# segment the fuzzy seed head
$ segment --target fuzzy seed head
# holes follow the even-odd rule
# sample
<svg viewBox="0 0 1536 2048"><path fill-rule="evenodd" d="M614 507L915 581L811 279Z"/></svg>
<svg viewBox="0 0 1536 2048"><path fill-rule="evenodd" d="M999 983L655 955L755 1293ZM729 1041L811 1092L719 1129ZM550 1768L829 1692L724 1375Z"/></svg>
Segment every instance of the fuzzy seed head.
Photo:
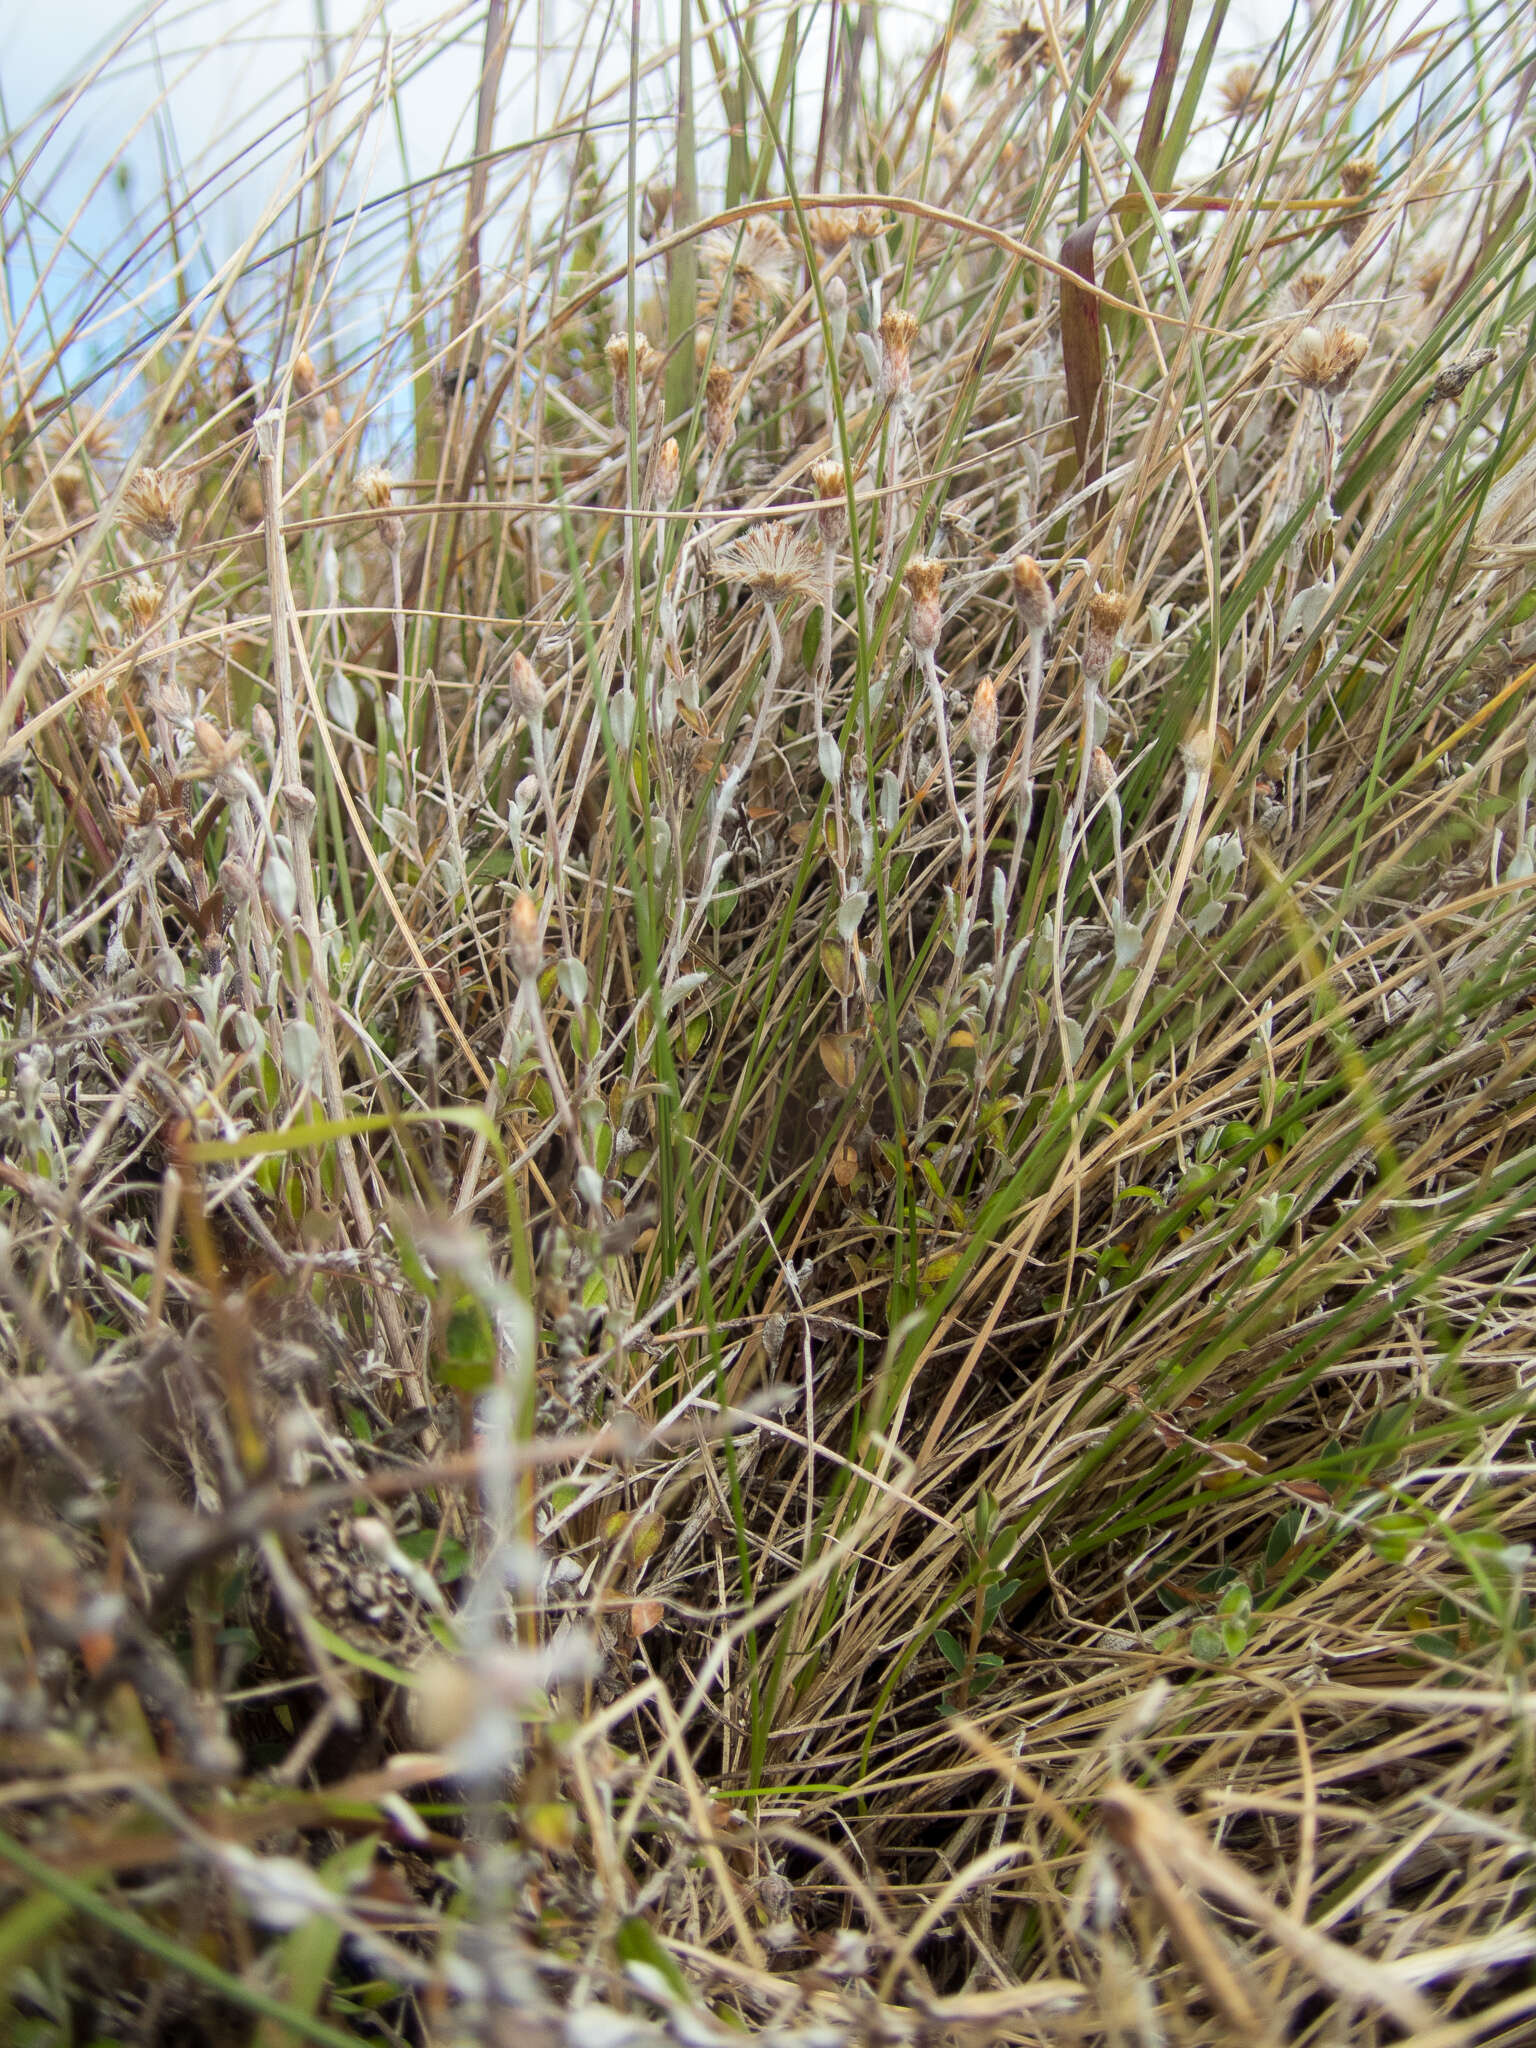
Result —
<svg viewBox="0 0 1536 2048"><path fill-rule="evenodd" d="M996 43L997 58L1001 68L1012 69L1035 64L1046 56L1048 47L1044 30L1035 24L1025 20L1005 27L999 32Z"/></svg>
<svg viewBox="0 0 1536 2048"><path fill-rule="evenodd" d="M1203 722L1196 718L1186 730L1180 742L1179 753L1187 772L1193 776L1208 772L1214 760L1213 741Z"/></svg>
<svg viewBox="0 0 1536 2048"><path fill-rule="evenodd" d="M537 902L529 892L523 890L514 900L509 915L509 959L521 982L537 981L543 963L542 926Z"/></svg>
<svg viewBox="0 0 1536 2048"><path fill-rule="evenodd" d="M911 349L919 331L919 320L907 309L890 308L883 314L879 324L880 350L880 397L898 405L909 398L912 390Z"/></svg>
<svg viewBox="0 0 1536 2048"><path fill-rule="evenodd" d="M514 710L531 725L539 721L543 714L545 694L532 663L520 649L512 654L510 666L509 693Z"/></svg>
<svg viewBox="0 0 1536 2048"><path fill-rule="evenodd" d="M755 313L781 303L789 285L793 250L781 227L769 218L756 218L747 223L739 230L719 230L706 237L701 249L702 283L699 300L700 317L712 322L721 303L729 293L730 324L744 327Z"/></svg>
<svg viewBox="0 0 1536 2048"><path fill-rule="evenodd" d="M1364 336L1335 324L1325 331L1311 326L1303 329L1296 339L1288 363L1291 373L1305 388L1336 397L1347 387L1367 353L1368 343Z"/></svg>
<svg viewBox="0 0 1536 2048"><path fill-rule="evenodd" d="M1374 182L1377 174L1377 166L1374 157L1365 156L1346 161L1340 168L1340 183L1345 194L1352 198L1360 197L1368 191Z"/></svg>
<svg viewBox="0 0 1536 2048"><path fill-rule="evenodd" d="M944 570L943 563L935 559L919 557L911 560L903 580L911 602L910 637L914 648L920 655L933 653L938 644L942 622L940 595Z"/></svg>
<svg viewBox="0 0 1536 2048"><path fill-rule="evenodd" d="M1128 614L1128 600L1123 594L1096 592L1089 598L1086 636L1082 658L1084 674L1093 683L1101 682L1109 671L1117 638Z"/></svg>
<svg viewBox="0 0 1536 2048"><path fill-rule="evenodd" d="M1049 632L1054 620L1054 601L1047 581L1037 562L1029 556L1019 556L1012 562L1010 575L1014 598L1022 630L1029 636L1043 636Z"/></svg>
<svg viewBox="0 0 1536 2048"><path fill-rule="evenodd" d="M1233 67L1220 82L1218 94L1223 113L1228 118L1236 120L1251 110L1256 102L1260 73L1258 65L1243 62Z"/></svg>
<svg viewBox="0 0 1536 2048"><path fill-rule="evenodd" d="M820 564L816 551L786 524L762 524L747 531L737 542L719 552L719 566L727 578L745 583L766 604L787 598L812 599L819 595L821 580Z"/></svg>
<svg viewBox="0 0 1536 2048"><path fill-rule="evenodd" d="M853 237L855 230L853 213L838 209L817 209L807 216L807 226L813 246L824 259L830 260L842 251Z"/></svg>
<svg viewBox="0 0 1536 2048"><path fill-rule="evenodd" d="M990 676L983 676L977 683L973 698L969 723L971 742L976 755L984 759L990 756L996 747L999 734L999 714L996 688Z"/></svg>
<svg viewBox="0 0 1536 2048"><path fill-rule="evenodd" d="M1328 279L1326 272L1308 269L1298 273L1291 281L1289 289L1292 302L1298 311L1304 311L1313 306L1327 289Z"/></svg>
<svg viewBox="0 0 1536 2048"><path fill-rule="evenodd" d="M157 467L145 467L137 471L126 486L123 498L123 510L130 525L155 546L170 549L179 537L185 507L193 482L188 471Z"/></svg>

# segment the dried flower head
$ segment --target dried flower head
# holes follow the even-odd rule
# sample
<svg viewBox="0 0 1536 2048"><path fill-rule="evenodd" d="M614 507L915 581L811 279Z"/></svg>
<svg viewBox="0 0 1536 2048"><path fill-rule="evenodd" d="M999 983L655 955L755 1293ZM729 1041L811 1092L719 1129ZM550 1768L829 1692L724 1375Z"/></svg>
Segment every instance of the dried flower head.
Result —
<svg viewBox="0 0 1536 2048"><path fill-rule="evenodd" d="M159 621L165 591L159 583L148 577L137 577L123 585L119 600L119 607L131 633L136 638L148 632Z"/></svg>
<svg viewBox="0 0 1536 2048"><path fill-rule="evenodd" d="M885 232L888 224L886 214L880 208L867 207L859 209L854 218L853 233L855 238L865 241L874 241Z"/></svg>
<svg viewBox="0 0 1536 2048"><path fill-rule="evenodd" d="M825 458L812 466L811 477L816 496L818 533L825 548L835 548L845 535L847 527L846 495L847 479L842 463Z"/></svg>
<svg viewBox="0 0 1536 2048"><path fill-rule="evenodd" d="M984 675L978 682L974 691L970 715L969 728L972 746L978 757L989 757L996 747L999 734L999 714L996 688L991 678Z"/></svg>
<svg viewBox="0 0 1536 2048"><path fill-rule="evenodd" d="M744 582L766 604L790 597L813 599L820 595L821 575L819 557L810 544L784 523L756 525L729 547L721 549L717 559L722 573L729 579Z"/></svg>
<svg viewBox="0 0 1536 2048"><path fill-rule="evenodd" d="M370 465L359 474L356 481L356 490L363 503L377 515L377 531L386 548L392 553L402 545L404 536L403 522L394 510L394 481L388 469L379 465Z"/></svg>
<svg viewBox="0 0 1536 2048"><path fill-rule="evenodd" d="M542 718L545 701L545 693L533 664L521 650L515 650L511 658L509 680L509 693L514 710L529 723L533 724Z"/></svg>
<svg viewBox="0 0 1536 2048"><path fill-rule="evenodd" d="M309 405L319 394L319 377L312 359L306 351L301 351L291 362L291 383L294 396L301 405Z"/></svg>
<svg viewBox="0 0 1536 2048"><path fill-rule="evenodd" d="M98 751L118 742L118 732L107 691L99 679L99 671L93 667L84 667L69 674L65 679L69 692L76 697L85 734L91 746Z"/></svg>
<svg viewBox="0 0 1536 2048"><path fill-rule="evenodd" d="M807 226L812 245L824 259L830 260L847 247L856 232L853 212L843 209L826 208L813 210L807 217Z"/></svg>
<svg viewBox="0 0 1536 2048"><path fill-rule="evenodd" d="M1364 336L1337 324L1324 331L1310 325L1298 335L1288 361L1290 372L1303 387L1335 397L1346 388L1366 355L1369 344Z"/></svg>
<svg viewBox="0 0 1536 2048"><path fill-rule="evenodd" d="M652 375L657 353L643 335L633 337L616 333L605 343L605 353L612 379L615 423L620 432L627 432L630 424L630 373L632 352L636 392L643 412L647 385Z"/></svg>
<svg viewBox="0 0 1536 2048"><path fill-rule="evenodd" d="M192 727L195 752L190 771L196 778L213 782L225 796L232 792L234 771L238 764L246 742L244 733L223 734L211 720L200 717L193 720Z"/></svg>
<svg viewBox="0 0 1536 2048"><path fill-rule="evenodd" d="M1376 179L1377 166L1374 159L1369 156L1350 160L1340 167L1340 182L1344 194L1351 199L1361 198L1369 191ZM1364 232L1369 218L1367 210L1344 215L1338 224L1338 231L1346 246L1353 246Z"/></svg>
<svg viewBox="0 0 1536 2048"><path fill-rule="evenodd" d="M756 312L780 304L786 293L791 273L792 247L780 226L770 218L754 218L737 230L718 230L706 237L701 249L702 280L699 301L700 317L712 322L721 303L729 297L730 321L737 326L745 325Z"/></svg>
<svg viewBox="0 0 1536 2048"><path fill-rule="evenodd" d="M1006 25L998 34L995 47L999 64L1007 70L1034 64L1044 59L1047 53L1047 39L1042 28L1028 20Z"/></svg>
<svg viewBox="0 0 1536 2048"><path fill-rule="evenodd" d="M1224 76L1217 88L1223 115L1235 121L1251 111L1256 103L1261 69L1254 63L1242 63L1232 67Z"/></svg>
<svg viewBox="0 0 1536 2048"><path fill-rule="evenodd" d="M1091 799L1096 803L1102 801L1116 789L1116 776L1110 756L1102 745L1096 745L1091 751L1088 770L1088 789Z"/></svg>
<svg viewBox="0 0 1536 2048"><path fill-rule="evenodd" d="M935 559L918 557L908 564L903 580L911 602L910 636L915 650L920 654L931 654L938 644L942 623L940 596L944 571L943 563Z"/></svg>
<svg viewBox="0 0 1536 2048"><path fill-rule="evenodd" d="M705 380L705 433L707 445L713 452L729 439L734 415L732 374L723 364L715 363L707 372Z"/></svg>
<svg viewBox="0 0 1536 2048"><path fill-rule="evenodd" d="M1054 622L1054 601L1047 581L1037 562L1029 556L1018 556L1012 563L1010 573L1012 588L1022 630L1029 635L1046 635Z"/></svg>
<svg viewBox="0 0 1536 2048"><path fill-rule="evenodd" d="M919 320L909 310L892 307L883 312L879 325L880 349L880 397L896 404L901 404L910 397L912 387L911 350L919 331Z"/></svg>
<svg viewBox="0 0 1536 2048"><path fill-rule="evenodd" d="M138 470L128 482L123 495L123 509L128 522L156 547L170 549L179 537L186 503L192 486L192 478L187 471L156 467L146 467Z"/></svg>
<svg viewBox="0 0 1536 2048"><path fill-rule="evenodd" d="M1088 600L1086 632L1082 660L1085 677L1095 684L1101 682L1109 671L1117 639L1129 612L1129 600L1121 593L1095 592Z"/></svg>
<svg viewBox="0 0 1536 2048"><path fill-rule="evenodd" d="M56 460L78 455L94 466L110 461L116 452L116 435L109 417L98 410L79 421L62 418L55 422L47 437L47 446Z"/></svg>
<svg viewBox="0 0 1536 2048"><path fill-rule="evenodd" d="M509 930L508 949L511 965L521 982L536 982L543 966L542 922L537 902L529 892L522 890L514 900L509 913Z"/></svg>
<svg viewBox="0 0 1536 2048"><path fill-rule="evenodd" d="M1318 301L1327 289L1329 280L1326 272L1308 269L1297 273L1290 282L1289 291L1292 302L1298 311L1308 310Z"/></svg>
<svg viewBox="0 0 1536 2048"><path fill-rule="evenodd" d="M669 437L661 443L656 452L652 483L654 504L658 507L670 506L676 496L681 478L681 458L679 445L675 437Z"/></svg>
<svg viewBox="0 0 1536 2048"><path fill-rule="evenodd" d="M1453 402L1459 399L1476 374L1499 360L1495 348L1485 346L1475 350L1467 356L1445 366L1436 376L1431 393L1431 401Z"/></svg>

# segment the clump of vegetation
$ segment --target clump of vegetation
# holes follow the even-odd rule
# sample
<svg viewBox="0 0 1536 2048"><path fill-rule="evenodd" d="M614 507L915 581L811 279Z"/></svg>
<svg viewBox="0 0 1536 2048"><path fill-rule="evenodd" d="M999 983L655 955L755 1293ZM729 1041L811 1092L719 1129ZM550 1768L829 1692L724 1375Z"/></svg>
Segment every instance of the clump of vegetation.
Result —
<svg viewBox="0 0 1536 2048"><path fill-rule="evenodd" d="M1184 6L956 13L892 46L875 12L690 13L667 49L598 14L559 57L497 0L411 37L319 35L292 90L189 165L160 106L162 191L123 198L92 95L163 60L155 16L7 141L0 702L0 1453L0 2032L29 2048L102 2042L773 2043L1509 2043L1530 2038L1532 1282L1536 487L1527 14L1479 0L1454 21L1314 0L1256 52ZM445 94L471 54L477 89L441 165L411 161L413 96Z"/></svg>

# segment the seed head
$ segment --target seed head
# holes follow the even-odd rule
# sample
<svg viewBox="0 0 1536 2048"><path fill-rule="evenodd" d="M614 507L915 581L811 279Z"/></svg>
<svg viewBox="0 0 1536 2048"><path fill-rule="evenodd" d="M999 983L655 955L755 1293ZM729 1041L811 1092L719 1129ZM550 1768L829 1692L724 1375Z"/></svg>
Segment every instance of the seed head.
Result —
<svg viewBox="0 0 1536 2048"><path fill-rule="evenodd" d="M1318 300L1327 288L1329 278L1325 272L1314 270L1303 270L1292 279L1289 288L1292 302L1298 310L1307 310Z"/></svg>
<svg viewBox="0 0 1536 2048"><path fill-rule="evenodd" d="M1346 161L1341 167L1339 175L1344 194L1353 198L1361 196L1369 190L1377 175L1377 166L1374 157L1366 156Z"/></svg>
<svg viewBox="0 0 1536 2048"><path fill-rule="evenodd" d="M1297 336L1288 364L1291 373L1304 387L1336 397L1346 388L1367 353L1368 343L1364 336L1335 324L1325 331L1309 326Z"/></svg>
<svg viewBox="0 0 1536 2048"><path fill-rule="evenodd" d="M675 437L668 437L658 449L653 474L653 499L657 507L669 506L676 497L681 477L681 462L679 445Z"/></svg>
<svg viewBox="0 0 1536 2048"><path fill-rule="evenodd" d="M898 406L910 397L912 386L911 349L919 331L919 320L911 312L901 308L890 308L882 315L879 325L880 347L880 396Z"/></svg>
<svg viewBox="0 0 1536 2048"><path fill-rule="evenodd" d="M763 524L749 530L733 545L720 551L718 562L725 577L746 583L761 600L769 604L788 597L812 599L819 595L821 581L819 557L809 543L784 524Z"/></svg>
<svg viewBox="0 0 1536 2048"><path fill-rule="evenodd" d="M520 981L536 981L542 968L543 956L541 919L537 902L529 892L523 890L514 900L509 915L509 959Z"/></svg>
<svg viewBox="0 0 1536 2048"><path fill-rule="evenodd" d="M612 377L615 425L621 433L627 433L630 423L630 389L629 378L631 354L633 348L636 387L643 411L646 386L651 375L656 353L643 335L632 337L616 333L605 343L605 353Z"/></svg>
<svg viewBox="0 0 1536 2048"><path fill-rule="evenodd" d="M545 694L532 663L520 649L512 654L510 668L509 693L514 710L529 724L533 725L542 719L545 701Z"/></svg>
<svg viewBox="0 0 1536 2048"><path fill-rule="evenodd" d="M1252 63L1241 63L1233 67L1223 78L1218 89L1218 95L1224 115L1236 121L1255 106L1260 75L1259 67Z"/></svg>
<svg viewBox="0 0 1536 2048"><path fill-rule="evenodd" d="M996 48L999 64L1007 70L1034 64L1045 56L1047 49L1047 40L1043 29L1027 20L1005 26L998 34Z"/></svg>
<svg viewBox="0 0 1536 2048"><path fill-rule="evenodd" d="M119 736L107 691L99 680L99 671L92 667L85 667L66 676L66 684L71 693L76 695L85 734L92 747L98 751L117 742Z"/></svg>
<svg viewBox="0 0 1536 2048"><path fill-rule="evenodd" d="M120 598L120 607L131 633L137 638L148 632L158 621L164 596L162 585L150 578L142 577L134 579L123 586Z"/></svg>
<svg viewBox="0 0 1536 2048"><path fill-rule="evenodd" d="M1481 347L1467 356L1444 367L1435 378L1431 394L1432 401L1453 401L1458 400L1475 375L1498 360L1497 351L1490 347Z"/></svg>
<svg viewBox="0 0 1536 2048"><path fill-rule="evenodd" d="M984 759L989 757L996 747L999 734L999 718L997 692L992 679L984 675L977 683L973 697L969 723L971 741L975 754Z"/></svg>
<svg viewBox="0 0 1536 2048"><path fill-rule="evenodd" d="M1096 592L1089 598L1087 626L1082 662L1085 677L1096 685L1107 675L1113 656L1115 643L1129 610L1128 600L1123 594Z"/></svg>
<svg viewBox="0 0 1536 2048"><path fill-rule="evenodd" d="M849 211L838 209L817 209L807 216L807 226L813 246L824 259L831 260L846 247L855 234L854 215Z"/></svg>
<svg viewBox="0 0 1536 2048"><path fill-rule="evenodd" d="M784 298L790 278L792 248L782 229L770 218L755 218L739 230L719 230L706 237L701 250L701 266L705 275L699 299L699 316L712 322L725 293L729 290L731 323L743 326L756 311L776 305Z"/></svg>
<svg viewBox="0 0 1536 2048"><path fill-rule="evenodd" d="M708 372L705 381L705 431L707 444L712 451L724 444L730 436L733 418L733 382L731 372L723 364L715 363Z"/></svg>
<svg viewBox="0 0 1536 2048"><path fill-rule="evenodd" d="M884 213L878 208L867 207L859 209L854 219L854 237L864 241L873 241L885 232L887 223Z"/></svg>
<svg viewBox="0 0 1536 2048"><path fill-rule="evenodd" d="M1088 774L1088 789L1092 800L1097 803L1113 792L1116 786L1116 778L1112 761L1105 748L1100 745L1093 748L1090 755Z"/></svg>
<svg viewBox="0 0 1536 2048"><path fill-rule="evenodd" d="M193 481L188 471L146 466L137 471L126 486L123 498L123 509L128 522L155 546L166 550L174 546L180 533L185 507Z"/></svg>
<svg viewBox="0 0 1536 2048"><path fill-rule="evenodd" d="M1029 635L1046 635L1054 622L1054 601L1047 581L1037 562L1029 556L1019 556L1012 562L1010 574L1013 592L1022 630Z"/></svg>
<svg viewBox="0 0 1536 2048"><path fill-rule="evenodd" d="M847 525L846 500L846 475L841 463L829 459L816 462L812 469L811 476L817 499L817 527L824 548L834 549L843 539Z"/></svg>
<svg viewBox="0 0 1536 2048"><path fill-rule="evenodd" d="M377 531L386 548L393 554L402 544L404 535L403 522L393 508L393 479L388 469L378 465L372 465L361 471L356 482L357 495L377 516Z"/></svg>
<svg viewBox="0 0 1536 2048"><path fill-rule="evenodd" d="M910 637L914 648L919 654L931 654L938 645L942 622L940 598L944 566L939 560L919 557L909 563L904 576L904 583L911 601Z"/></svg>

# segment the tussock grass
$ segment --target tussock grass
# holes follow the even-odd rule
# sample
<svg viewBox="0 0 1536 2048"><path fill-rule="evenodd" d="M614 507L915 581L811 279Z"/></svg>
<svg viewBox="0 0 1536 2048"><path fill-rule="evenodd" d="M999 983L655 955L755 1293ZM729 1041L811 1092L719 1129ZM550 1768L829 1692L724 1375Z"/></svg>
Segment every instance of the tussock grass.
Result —
<svg viewBox="0 0 1536 2048"><path fill-rule="evenodd" d="M0 1984L15 2042L155 2041L873 2041L1510 2043L1530 2038L1533 1014L1532 225L1524 8L1473 1L1454 17L1321 0L1254 52L1180 5L895 23L787 9L699 14L680 53L597 14L563 42L497 3L386 43L382 20L317 43L287 91L190 164L160 104L164 189L106 221L113 158L90 95L165 70L202 15L147 20L6 144L0 942L3 952ZM412 108L474 55L475 86L445 162L413 163Z"/></svg>

